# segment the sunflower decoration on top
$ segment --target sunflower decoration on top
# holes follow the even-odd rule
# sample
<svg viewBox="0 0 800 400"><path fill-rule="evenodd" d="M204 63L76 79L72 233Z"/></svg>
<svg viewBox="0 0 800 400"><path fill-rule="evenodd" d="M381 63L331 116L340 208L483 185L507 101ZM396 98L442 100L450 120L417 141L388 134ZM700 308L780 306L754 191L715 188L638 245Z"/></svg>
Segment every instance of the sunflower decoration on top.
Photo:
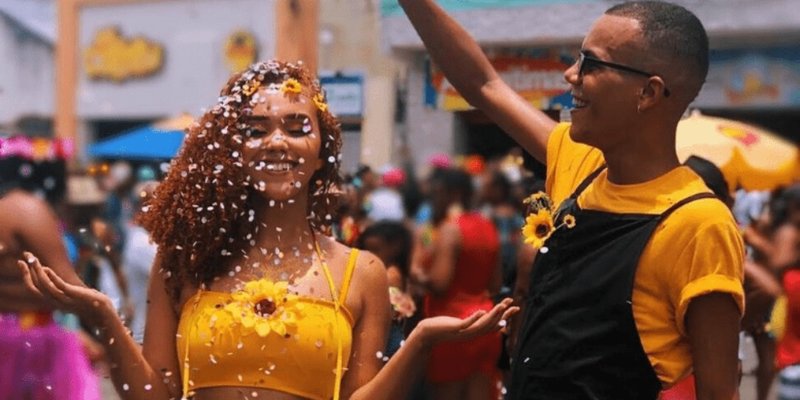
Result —
<svg viewBox="0 0 800 400"><path fill-rule="evenodd" d="M317 107L319 109L324 112L327 110L328 106L325 99L324 95L321 93L317 93L312 99L312 100Z"/></svg>
<svg viewBox="0 0 800 400"><path fill-rule="evenodd" d="M260 87L262 83L258 80L254 79L250 81L243 85L242 89L242 93L246 95L246 96L250 96L254 94Z"/></svg>
<svg viewBox="0 0 800 400"><path fill-rule="evenodd" d="M260 279L247 283L242 290L233 293L231 303L225 305L224 310L230 314L234 321L239 323L247 330L252 330L261 337L265 337L272 332L284 336L294 331L302 306L298 301L298 296L288 292L288 283L284 281L274 282L267 279Z"/></svg>
<svg viewBox="0 0 800 400"><path fill-rule="evenodd" d="M302 91L302 87L301 83L297 80L293 78L287 78L282 84L281 89L283 93L288 94L300 94Z"/></svg>
<svg viewBox="0 0 800 400"><path fill-rule="evenodd" d="M565 214L562 219L556 208L549 197L543 192L538 192L526 198L523 202L527 205L527 215L522 231L525 243L546 252L545 241L558 229L565 227L570 230L577 224L574 216L570 214Z"/></svg>

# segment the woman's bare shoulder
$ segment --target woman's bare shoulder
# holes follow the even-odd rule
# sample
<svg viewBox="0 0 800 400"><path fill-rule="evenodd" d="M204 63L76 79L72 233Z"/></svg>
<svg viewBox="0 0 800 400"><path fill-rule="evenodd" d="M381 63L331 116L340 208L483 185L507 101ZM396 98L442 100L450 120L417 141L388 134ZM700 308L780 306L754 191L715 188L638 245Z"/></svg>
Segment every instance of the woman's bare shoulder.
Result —
<svg viewBox="0 0 800 400"><path fill-rule="evenodd" d="M369 290L373 289L380 290L386 290L387 282L385 266L381 260L371 252L363 250L359 250L352 278L352 285L354 289L358 289ZM351 254L354 249L338 242L331 238L325 238L330 242L327 243L330 253L334 254L335 258L341 261L336 264L339 268L345 269Z"/></svg>

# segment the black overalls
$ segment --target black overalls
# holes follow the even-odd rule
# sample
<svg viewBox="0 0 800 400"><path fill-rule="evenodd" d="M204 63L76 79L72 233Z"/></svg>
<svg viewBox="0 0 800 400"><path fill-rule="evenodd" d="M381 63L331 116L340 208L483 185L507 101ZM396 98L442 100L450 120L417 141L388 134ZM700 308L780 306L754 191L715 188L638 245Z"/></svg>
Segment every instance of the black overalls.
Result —
<svg viewBox="0 0 800 400"><path fill-rule="evenodd" d="M642 346L633 315L632 296L634 277L641 254L659 224L676 209L691 201L715 196L709 193L696 194L680 201L661 214L621 214L579 209L576 198L603 171L603 166L584 180L570 197L560 205L559 217L572 214L577 224L571 229L564 227L556 230L547 242L548 252L537 254L531 278L525 316L513 362L510 399L574 400L591 399L614 400L656 400L662 387Z"/></svg>

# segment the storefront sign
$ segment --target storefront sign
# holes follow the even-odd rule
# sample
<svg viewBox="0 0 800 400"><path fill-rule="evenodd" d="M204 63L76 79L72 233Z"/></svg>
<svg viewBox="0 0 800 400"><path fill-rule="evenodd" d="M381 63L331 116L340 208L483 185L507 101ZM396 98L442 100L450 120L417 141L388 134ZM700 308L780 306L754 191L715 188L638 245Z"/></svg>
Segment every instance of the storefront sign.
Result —
<svg viewBox="0 0 800 400"><path fill-rule="evenodd" d="M784 47L757 49L712 51L709 73L705 84L695 103L699 107L754 108L795 107L800 106L800 47Z"/></svg>
<svg viewBox="0 0 800 400"><path fill-rule="evenodd" d="M505 82L519 94L533 105L541 109L558 109L571 106L571 96L569 92L569 86L564 79L563 73L572 63L574 59L565 51L557 50L550 50L518 55L499 55L490 57L490 61ZM426 79L425 102L428 106L451 111L461 111L471 109L469 105L444 77L434 64L428 63L428 79Z"/></svg>
<svg viewBox="0 0 800 400"><path fill-rule="evenodd" d="M448 11L453 11L473 9L502 8L508 8L524 6L538 6L554 4L567 4L584 3L597 0L485 0L475 1L453 0L439 0L438 3ZM396 0L381 0L381 12L383 16L396 15L402 14L402 10Z"/></svg>
<svg viewBox="0 0 800 400"><path fill-rule="evenodd" d="M222 1L166 0L152 1L80 0L87 5L80 7L77 44L86 57L76 83L76 113L80 119L113 119L150 120L184 112L196 115L216 101L221 88L231 76L231 69L246 66L257 57L267 59L274 57L275 43L275 12L277 0L228 0ZM135 79L146 75L150 73L146 79Z"/></svg>
<svg viewBox="0 0 800 400"><path fill-rule="evenodd" d="M242 71L257 60L258 48L256 38L250 31L244 30L238 30L229 36L225 44L224 55L225 60L231 73L236 73Z"/></svg>
<svg viewBox="0 0 800 400"><path fill-rule="evenodd" d="M339 117L355 117L360 118L363 113L363 77L358 74L347 75L337 74L335 75L321 75L320 82L326 94L328 104L332 112Z"/></svg>
<svg viewBox="0 0 800 400"><path fill-rule="evenodd" d="M163 64L164 51L162 45L141 36L127 38L122 35L119 28L115 26L101 28L95 34L89 47L84 50L83 59L84 69L88 77L95 80L111 80L119 83L126 80L146 77L154 74L160 70Z"/></svg>

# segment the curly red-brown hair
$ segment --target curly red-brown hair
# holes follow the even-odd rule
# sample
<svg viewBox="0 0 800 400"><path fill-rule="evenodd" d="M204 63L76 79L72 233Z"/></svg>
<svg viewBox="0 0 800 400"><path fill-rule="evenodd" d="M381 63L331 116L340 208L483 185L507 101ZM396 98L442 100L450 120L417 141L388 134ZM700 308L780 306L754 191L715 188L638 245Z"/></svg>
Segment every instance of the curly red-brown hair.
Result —
<svg viewBox="0 0 800 400"><path fill-rule="evenodd" d="M253 98L258 89L274 84L279 85L291 78L299 82L303 95L316 104L322 144L319 157L324 160L323 167L316 171L310 180L308 220L313 230L327 231L334 217L336 198L333 191L341 183L339 174L341 141L340 124L327 108L320 85L302 64L269 61L254 64L246 70L231 77L222 90L218 103L189 128L181 150L172 162L168 173L139 219L158 247L162 272L175 302L180 296L181 291L187 284L197 286L210 284L213 279L229 272L231 256L245 253L252 244L249 238L254 237L260 223L252 214L253 206L258 197L243 177L241 155L249 126L241 122L242 116L249 113L257 100Z"/></svg>

